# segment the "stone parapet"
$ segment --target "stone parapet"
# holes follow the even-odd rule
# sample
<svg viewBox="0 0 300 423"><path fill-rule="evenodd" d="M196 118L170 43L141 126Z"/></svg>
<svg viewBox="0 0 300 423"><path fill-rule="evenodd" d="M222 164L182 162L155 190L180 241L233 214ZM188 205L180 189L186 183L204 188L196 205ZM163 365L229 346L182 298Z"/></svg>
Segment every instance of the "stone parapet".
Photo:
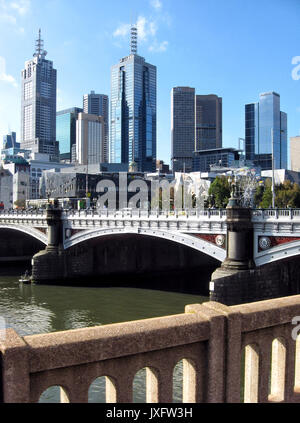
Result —
<svg viewBox="0 0 300 423"><path fill-rule="evenodd" d="M106 376L106 402L131 402L133 398L133 380L139 369L146 368L146 402L173 402L173 371L179 361L183 360L183 402L240 402L242 393L244 402L300 402L300 348L295 333L294 316L300 316L300 295L229 307L215 302L188 305L183 314L53 333L20 337L12 328L1 334L0 343L3 402L37 402L44 391L51 386L61 386L61 402L87 403L90 384L98 377ZM241 372L241 365L244 361L245 365Z"/></svg>

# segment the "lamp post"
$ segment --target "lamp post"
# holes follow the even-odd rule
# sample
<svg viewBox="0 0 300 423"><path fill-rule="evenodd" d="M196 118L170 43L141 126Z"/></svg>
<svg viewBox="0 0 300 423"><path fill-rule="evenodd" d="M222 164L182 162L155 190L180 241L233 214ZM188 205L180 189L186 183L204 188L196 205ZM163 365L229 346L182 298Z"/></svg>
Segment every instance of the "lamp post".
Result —
<svg viewBox="0 0 300 423"><path fill-rule="evenodd" d="M272 152L272 207L274 210L275 206L275 191L274 174L274 130L275 129L271 128L271 134Z"/></svg>

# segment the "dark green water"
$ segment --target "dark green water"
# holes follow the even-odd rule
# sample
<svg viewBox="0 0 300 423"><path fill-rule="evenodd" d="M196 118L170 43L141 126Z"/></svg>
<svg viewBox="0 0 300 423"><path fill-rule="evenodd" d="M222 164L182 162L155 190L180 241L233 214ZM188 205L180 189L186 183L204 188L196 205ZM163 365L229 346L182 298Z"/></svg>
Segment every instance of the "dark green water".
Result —
<svg viewBox="0 0 300 423"><path fill-rule="evenodd" d="M39 285L24 285L18 283L19 274L10 275L17 272L10 270L5 276L5 269L2 269L0 277L0 316L5 319L6 327L12 327L22 336L32 334L46 333L65 330L127 321L183 313L185 305L207 301L207 297L179 293L145 289L129 288L72 287ZM145 395L145 372L141 371L136 377L134 383L134 402L143 402ZM105 383L103 377L91 386L89 396L91 402L104 402ZM182 367L179 363L174 372L174 401L180 401L181 395L181 387ZM58 401L58 388L51 388L43 397L43 401L50 402Z"/></svg>

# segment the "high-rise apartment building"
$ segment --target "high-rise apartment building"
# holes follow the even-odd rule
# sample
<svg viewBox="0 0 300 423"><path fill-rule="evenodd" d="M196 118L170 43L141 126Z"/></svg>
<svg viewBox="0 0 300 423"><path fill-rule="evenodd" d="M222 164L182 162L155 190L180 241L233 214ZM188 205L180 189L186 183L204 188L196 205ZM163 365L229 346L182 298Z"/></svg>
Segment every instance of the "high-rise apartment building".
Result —
<svg viewBox="0 0 300 423"><path fill-rule="evenodd" d="M300 172L300 136L296 136L294 137L290 137L290 152L291 166L291 170L294 171Z"/></svg>
<svg viewBox="0 0 300 423"><path fill-rule="evenodd" d="M108 162L109 156L109 99L107 95L101 94L97 94L93 91L90 92L92 93L83 95L83 113L93 114L99 116L103 116L104 120L104 131L105 135L104 144L104 162Z"/></svg>
<svg viewBox="0 0 300 423"><path fill-rule="evenodd" d="M113 66L111 70L111 103L110 126L110 163L130 163L135 162L138 171L155 171L156 161L156 67L146 62L145 59L137 54L137 29L132 26L131 33L131 54L121 59L119 63Z"/></svg>
<svg viewBox="0 0 300 423"><path fill-rule="evenodd" d="M30 149L34 152L41 153L45 153L50 155L50 159L54 161L59 159L59 144L56 139L56 71L53 67L53 62L45 58L47 53L43 48L43 41L41 38L41 32L39 29L39 37L36 41L36 50L33 58L25 62L25 67L22 72L22 87L21 110L21 148Z"/></svg>
<svg viewBox="0 0 300 423"><path fill-rule="evenodd" d="M266 92L259 95L259 102L245 105L245 158L254 162L254 166L260 166L262 170L267 170L272 169L272 156L274 153L274 169L287 169L287 114L280 110L280 95L274 92Z"/></svg>
<svg viewBox="0 0 300 423"><path fill-rule="evenodd" d="M104 119L102 116L98 116L90 114L83 113L79 113L78 118L76 122L76 161L80 164L95 164L104 162Z"/></svg>
<svg viewBox="0 0 300 423"><path fill-rule="evenodd" d="M173 172L177 171L192 172L193 151L195 150L195 88L185 87L174 87L171 91L171 160Z"/></svg>
<svg viewBox="0 0 300 423"><path fill-rule="evenodd" d="M83 112L83 109L75 107L63 110L57 112L56 119L56 137L59 142L60 156L60 160L72 161L72 148L75 148L76 140L76 121L78 117L78 114Z"/></svg>
<svg viewBox="0 0 300 423"><path fill-rule="evenodd" d="M204 150L220 148L222 147L222 98L213 94L208 95L196 95L195 104L195 150Z"/></svg>

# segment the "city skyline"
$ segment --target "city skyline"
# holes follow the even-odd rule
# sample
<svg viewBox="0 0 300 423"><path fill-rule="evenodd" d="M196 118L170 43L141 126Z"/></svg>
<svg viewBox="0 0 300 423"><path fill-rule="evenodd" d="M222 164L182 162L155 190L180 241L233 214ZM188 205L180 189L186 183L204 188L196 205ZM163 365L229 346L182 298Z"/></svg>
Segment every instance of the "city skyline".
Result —
<svg viewBox="0 0 300 423"><path fill-rule="evenodd" d="M157 116L157 157L170 164L171 152L170 109L170 90L176 86L193 86L200 95L214 93L223 98L223 147L237 147L238 137L244 137L244 105L256 101L259 92L275 91L280 93L282 108L288 115L288 138L300 134L300 105L297 94L300 89L300 81L292 78L292 72L298 62L292 59L300 55L297 20L300 10L300 3L293 0L259 1L240 2L236 0L225 2L214 0L208 4L191 0L187 9L178 1L165 0L116 2L116 6L99 5L94 1L88 1L85 6L75 1L72 8L67 2L48 1L36 8L37 0L18 0L13 3L9 1L2 1L0 5L1 36L0 47L0 137L11 131L17 132L17 140L20 141L20 113L21 79L20 74L25 62L31 55L38 28L41 27L46 49L58 72L58 93L57 111L73 107L81 107L83 94L92 90L110 95L110 67L129 52L130 13L135 15L130 19L137 22L139 33L139 54L157 66L158 93ZM84 34L85 25L79 31L81 20L89 16L90 36ZM92 25L101 15L101 30L92 29ZM276 22L280 19L281 23L279 32Z"/></svg>

